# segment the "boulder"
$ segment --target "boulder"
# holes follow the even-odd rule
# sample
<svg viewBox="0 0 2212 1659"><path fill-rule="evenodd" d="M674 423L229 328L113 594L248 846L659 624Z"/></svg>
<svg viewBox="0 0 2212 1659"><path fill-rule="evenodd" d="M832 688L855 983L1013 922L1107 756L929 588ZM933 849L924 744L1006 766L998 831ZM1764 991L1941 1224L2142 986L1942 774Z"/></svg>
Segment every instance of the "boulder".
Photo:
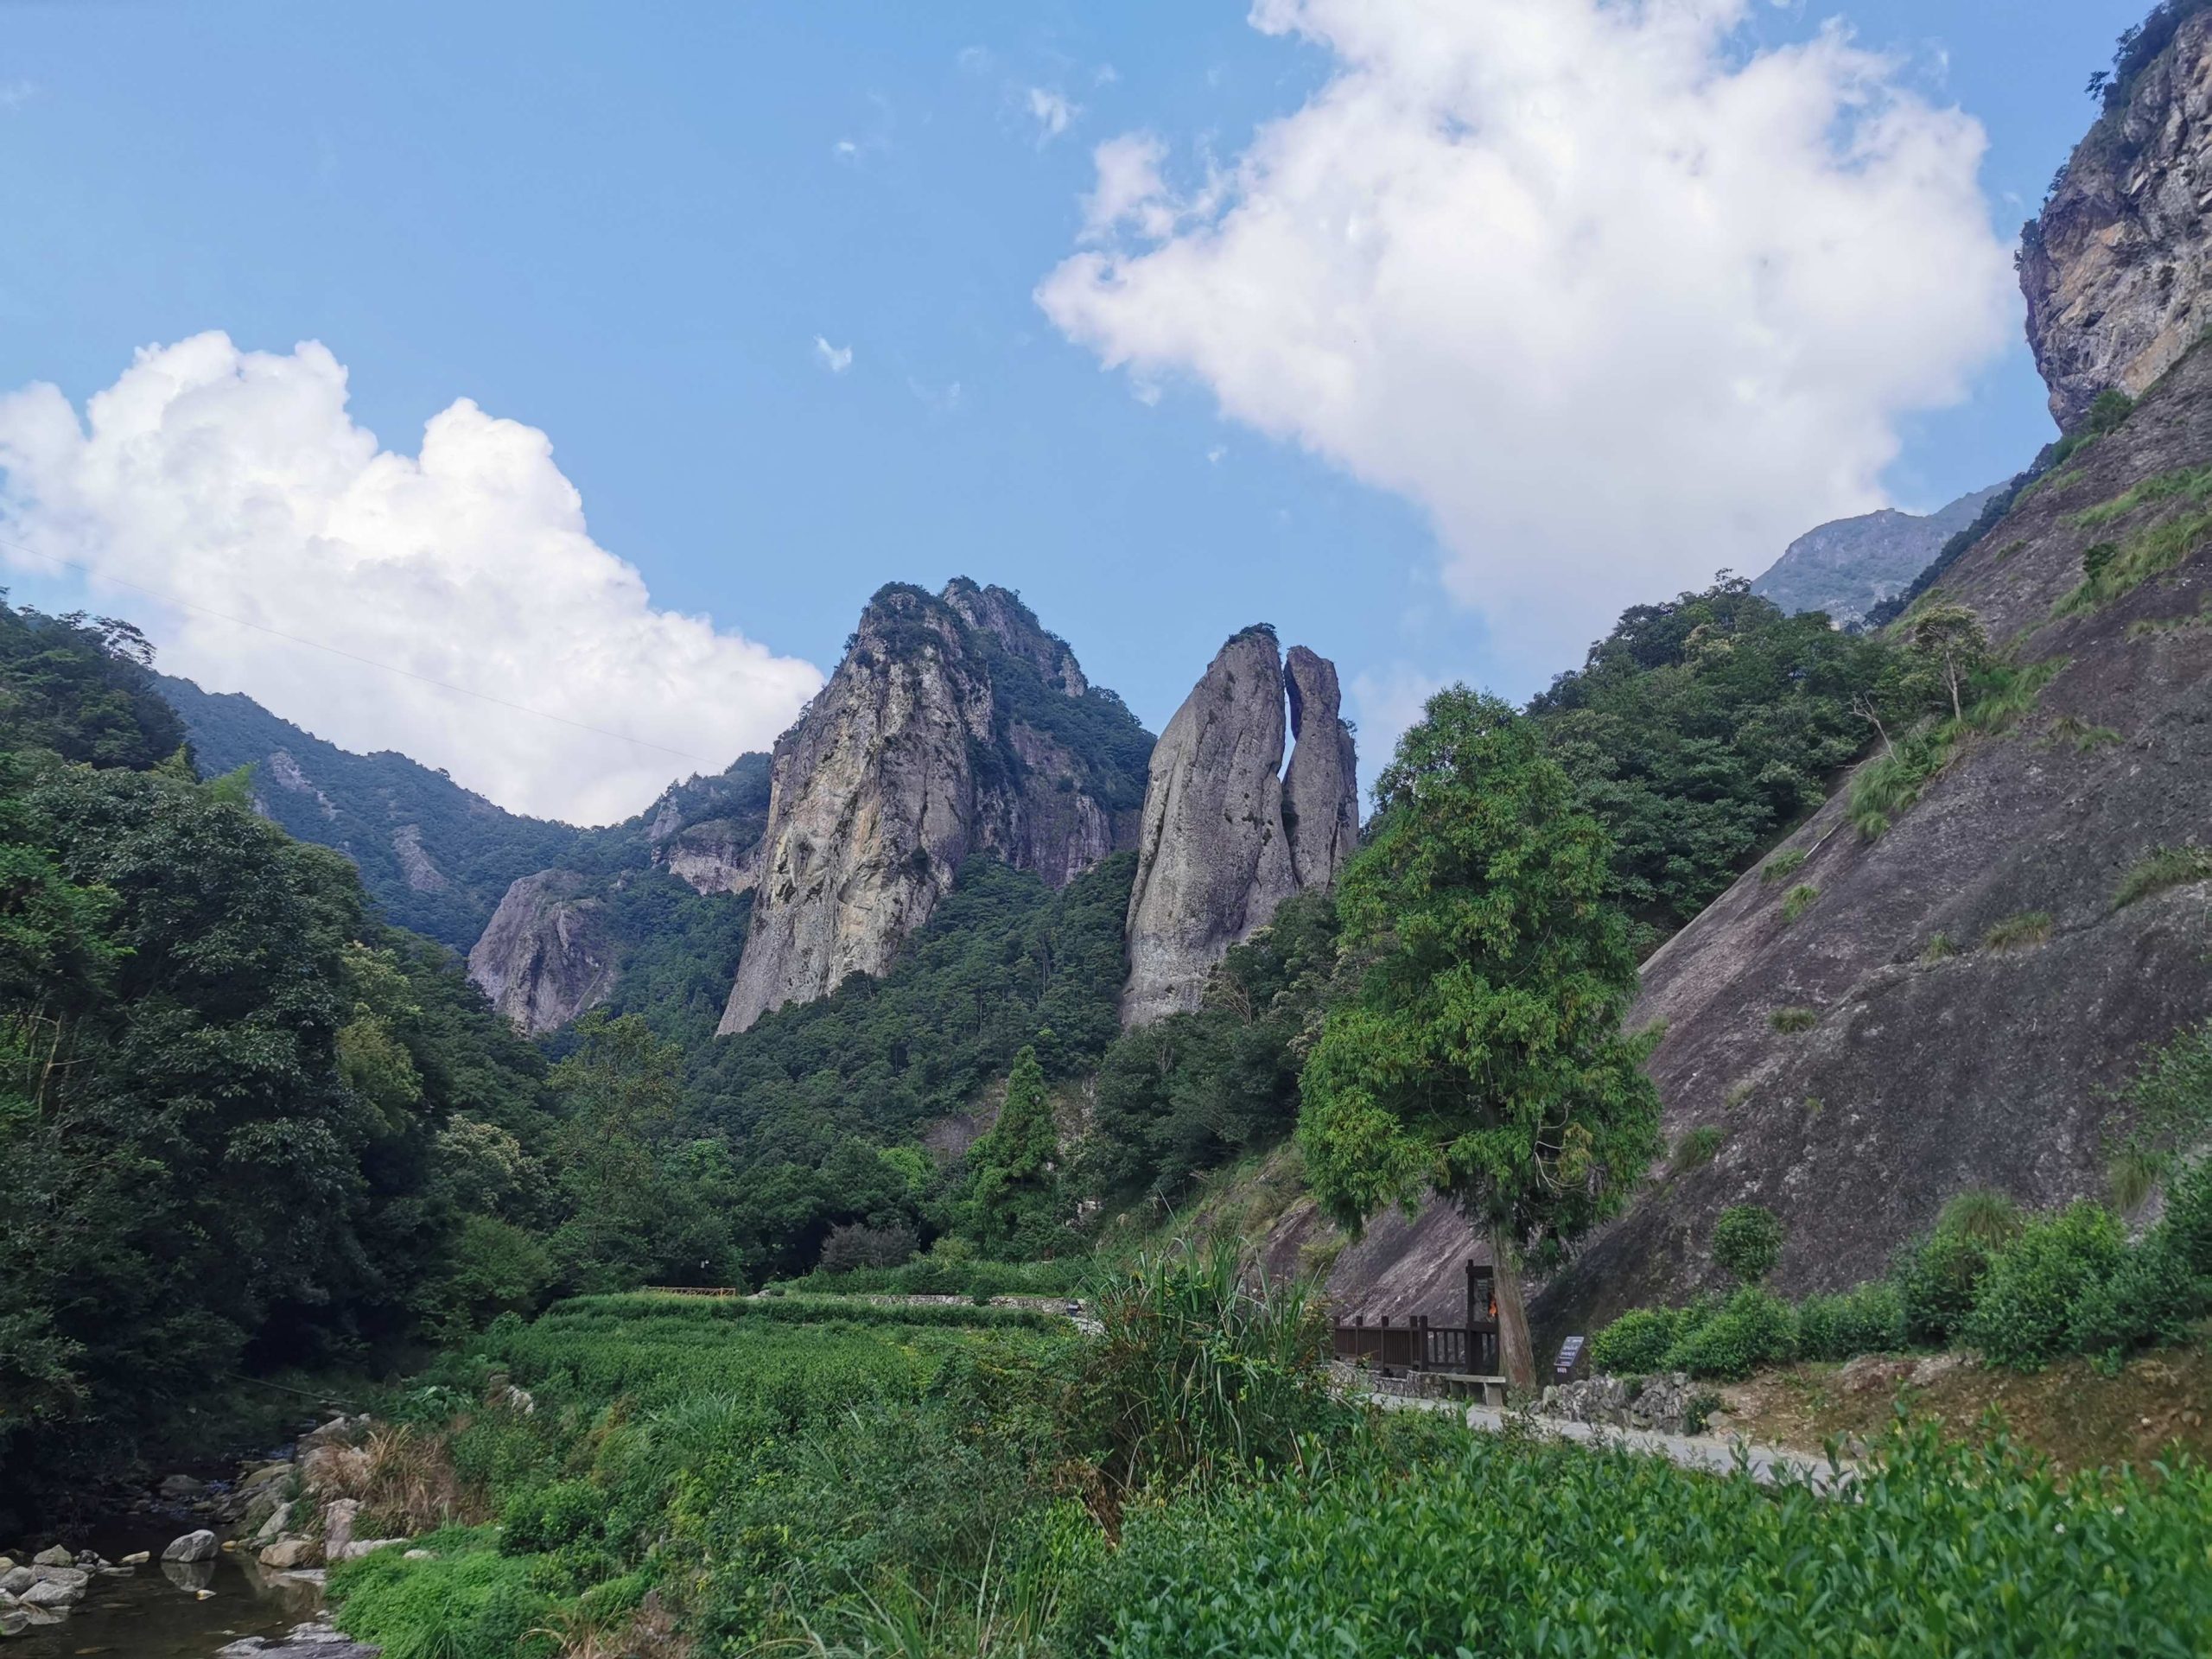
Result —
<svg viewBox="0 0 2212 1659"><path fill-rule="evenodd" d="M179 1473L163 1478L157 1490L163 1500L173 1502L184 1502L206 1497L210 1490L207 1483L188 1475Z"/></svg>
<svg viewBox="0 0 2212 1659"><path fill-rule="evenodd" d="M295 1505L288 1502L276 1504L246 1541L249 1548L258 1548L273 1542L283 1534L289 1522Z"/></svg>
<svg viewBox="0 0 2212 1659"><path fill-rule="evenodd" d="M32 1612L29 1610L11 1605L0 1610L0 1637L10 1637L19 1634L30 1627L34 1621Z"/></svg>
<svg viewBox="0 0 2212 1659"><path fill-rule="evenodd" d="M120 1565L133 1567L146 1564L151 1560L150 1552L145 1551L138 1551L121 1558Z"/></svg>
<svg viewBox="0 0 2212 1659"><path fill-rule="evenodd" d="M347 1559L342 1552L353 1539L353 1531L361 1506L358 1500L345 1498L334 1501L325 1506L322 1515L322 1536L326 1555L333 1561Z"/></svg>
<svg viewBox="0 0 2212 1659"><path fill-rule="evenodd" d="M72 1607L83 1599L87 1591L84 1581L71 1582L58 1578L35 1582L18 1598L20 1604L29 1608L55 1610Z"/></svg>
<svg viewBox="0 0 2212 1659"><path fill-rule="evenodd" d="M404 1543L404 1538L382 1538L365 1540L352 1540L334 1549L326 1544L325 1555L333 1563L359 1559L386 1547Z"/></svg>
<svg viewBox="0 0 2212 1659"><path fill-rule="evenodd" d="M0 1574L0 1591L14 1595L19 1595L32 1584L37 1581L37 1573L29 1567L16 1567Z"/></svg>
<svg viewBox="0 0 2212 1659"><path fill-rule="evenodd" d="M0 1554L0 1575L3 1575L14 1570L16 1565L13 1559Z"/></svg>
<svg viewBox="0 0 2212 1659"><path fill-rule="evenodd" d="M318 1547L315 1541L292 1534L260 1550L257 1559L262 1566L280 1571L294 1569L309 1565L314 1561L318 1552Z"/></svg>
<svg viewBox="0 0 2212 1659"><path fill-rule="evenodd" d="M173 1541L162 1552L163 1560L188 1564L212 1560L218 1554L219 1543L214 1532L203 1529L183 1535Z"/></svg>
<svg viewBox="0 0 2212 1659"><path fill-rule="evenodd" d="M35 1566L72 1567L75 1563L75 1554L63 1547L57 1545L39 1552L32 1557Z"/></svg>

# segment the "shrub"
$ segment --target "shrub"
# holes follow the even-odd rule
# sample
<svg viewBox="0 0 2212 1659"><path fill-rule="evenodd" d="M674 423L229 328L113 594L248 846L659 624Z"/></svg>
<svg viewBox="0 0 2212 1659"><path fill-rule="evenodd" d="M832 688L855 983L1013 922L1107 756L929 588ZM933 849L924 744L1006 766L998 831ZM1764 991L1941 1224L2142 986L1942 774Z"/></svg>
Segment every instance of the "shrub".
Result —
<svg viewBox="0 0 2212 1659"><path fill-rule="evenodd" d="M2133 1249L2105 1279L2093 1284L2076 1298L2070 1311L2068 1340L2073 1351L2090 1357L2101 1370L2115 1371L2128 1353L2139 1348L2179 1343L2203 1305L2202 1284L2168 1235L2156 1230Z"/></svg>
<svg viewBox="0 0 2212 1659"><path fill-rule="evenodd" d="M2179 1260L2200 1278L2212 1278L2212 1158L2201 1160L2168 1183L2165 1211L2158 1227Z"/></svg>
<svg viewBox="0 0 2212 1659"><path fill-rule="evenodd" d="M596 1535L608 1501L606 1494L587 1481L570 1480L515 1492L502 1507L499 1548L504 1554L550 1554Z"/></svg>
<svg viewBox="0 0 2212 1659"><path fill-rule="evenodd" d="M1761 1288L1747 1287L1733 1294L1712 1317L1686 1330L1668 1352L1662 1369L1687 1371L1694 1376L1727 1381L1743 1379L1761 1365L1784 1363L1794 1356L1796 1320L1790 1306Z"/></svg>
<svg viewBox="0 0 2212 1659"><path fill-rule="evenodd" d="M1974 1309L1959 1333L1993 1362L2021 1370L2037 1370L2069 1351L2075 1307L2117 1269L2126 1252L2124 1231L2118 1219L2101 1206L2082 1201L2059 1213L2032 1222L1993 1258L1976 1292Z"/></svg>
<svg viewBox="0 0 2212 1659"><path fill-rule="evenodd" d="M1800 884L1790 890L1784 899L1781 911L1781 918L1785 925L1795 924L1817 899L1820 894L1817 887L1809 884Z"/></svg>
<svg viewBox="0 0 2212 1659"><path fill-rule="evenodd" d="M1084 1348L1078 1423L1108 1482L1124 1490L1159 1478L1173 1483L1296 1461L1298 1437L1338 1421L1344 1409L1329 1389L1325 1368L1331 1338L1324 1308L1308 1280L1273 1283L1227 1239L1141 1255L1124 1277L1103 1288L1096 1300L1101 1336Z"/></svg>
<svg viewBox="0 0 2212 1659"><path fill-rule="evenodd" d="M1795 1034L1813 1029L1821 1022L1818 1010L1802 1007L1785 1007L1773 1011L1770 1016L1770 1025L1778 1033Z"/></svg>
<svg viewBox="0 0 2212 1659"><path fill-rule="evenodd" d="M1845 1360L1865 1354L1892 1351L1906 1344L1904 1299L1897 1286L1889 1281L1874 1281L1840 1295L1817 1295L1807 1298L1797 1309L1796 1347L1800 1358L1820 1360Z"/></svg>
<svg viewBox="0 0 2212 1659"><path fill-rule="evenodd" d="M1696 1168L1711 1162L1723 1143L1723 1132L1718 1126L1700 1125L1688 1131L1677 1145L1673 1158L1674 1167L1679 1172Z"/></svg>
<svg viewBox="0 0 2212 1659"><path fill-rule="evenodd" d="M1939 1217L1938 1229L1972 1240L1993 1249L2010 1243L2022 1230L2024 1222L2018 1207L2011 1196L1988 1188L1964 1190L1949 1199Z"/></svg>
<svg viewBox="0 0 2212 1659"><path fill-rule="evenodd" d="M1635 1309L1618 1317L1597 1332L1590 1344L1590 1363L1594 1372L1615 1375L1636 1375L1657 1370L1684 1330L1686 1317L1683 1311L1671 1308Z"/></svg>
<svg viewBox="0 0 2212 1659"><path fill-rule="evenodd" d="M1772 1211L1760 1205L1743 1204L1724 1209L1716 1224L1713 1239L1713 1254L1717 1263L1740 1283L1749 1285L1763 1280L1778 1260L1783 1240L1783 1226Z"/></svg>
<svg viewBox="0 0 2212 1659"><path fill-rule="evenodd" d="M1995 951L2041 944L2048 940L2052 931L2052 918L2047 912L2025 912L2000 921L1991 927L1985 938L1984 947Z"/></svg>
<svg viewBox="0 0 2212 1659"><path fill-rule="evenodd" d="M2115 910L2171 888L2212 878L2212 850L2192 846L2161 847L2154 849L2129 868L2119 884L2113 899Z"/></svg>

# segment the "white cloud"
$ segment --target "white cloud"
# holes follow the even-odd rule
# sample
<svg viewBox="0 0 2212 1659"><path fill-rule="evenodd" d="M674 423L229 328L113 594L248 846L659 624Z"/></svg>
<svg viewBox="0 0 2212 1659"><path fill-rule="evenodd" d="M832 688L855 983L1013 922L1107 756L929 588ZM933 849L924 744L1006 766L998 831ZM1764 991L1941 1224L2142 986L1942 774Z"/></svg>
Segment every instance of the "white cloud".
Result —
<svg viewBox="0 0 2212 1659"><path fill-rule="evenodd" d="M0 83L0 111L11 112L21 108L37 96L39 89L36 84L26 79L18 78Z"/></svg>
<svg viewBox="0 0 2212 1659"><path fill-rule="evenodd" d="M856 160L860 152L860 145L854 140L848 138L841 138L833 144L833 154L841 160Z"/></svg>
<svg viewBox="0 0 2212 1659"><path fill-rule="evenodd" d="M1125 226L1153 241L1166 237L1174 229L1179 213L1160 172L1168 149L1163 140L1148 132L1130 132L1104 142L1093 151L1097 180L1096 188L1084 199L1084 240L1103 241Z"/></svg>
<svg viewBox="0 0 2212 1659"><path fill-rule="evenodd" d="M851 365L854 355L851 347L834 347L823 336L817 335L814 340L814 351L817 361L835 376L847 372Z"/></svg>
<svg viewBox="0 0 2212 1659"><path fill-rule="evenodd" d="M1102 144L1081 249L1045 278L1037 299L1061 330L1143 386L1180 372L1210 388L1225 413L1423 505L1440 537L1448 591L1485 613L1514 677L1533 685L1606 627L1622 607L1703 581L1722 565L1757 571L1811 524L1879 505L1902 416L1957 401L2012 330L2019 301L1976 181L1986 139L1978 124L1907 90L1900 67L1831 29L1799 45L1755 52L1736 33L1751 0L1255 0L1256 27L1306 37L1335 54L1335 73L1300 110L1263 126L1232 167L1179 193L1164 176L1166 147L1145 132Z"/></svg>
<svg viewBox="0 0 2212 1659"><path fill-rule="evenodd" d="M1082 110L1058 90L1031 86L1026 94L1028 112L1039 124L1039 143L1046 143L1064 134Z"/></svg>
<svg viewBox="0 0 2212 1659"><path fill-rule="evenodd" d="M232 616L557 717L699 757L690 760L451 693L115 588L97 601L141 620L162 648L162 666L215 690L244 691L328 740L353 749L397 748L512 809L582 822L610 822L640 810L669 779L767 746L823 682L819 671L696 617L655 608L639 573L590 539L578 493L555 464L547 435L459 400L427 423L418 457L385 450L346 412L346 372L320 343L281 354L240 352L222 333L141 351L135 364L79 415L58 388L40 383L0 399L0 536ZM46 568L0 548L16 569Z"/></svg>

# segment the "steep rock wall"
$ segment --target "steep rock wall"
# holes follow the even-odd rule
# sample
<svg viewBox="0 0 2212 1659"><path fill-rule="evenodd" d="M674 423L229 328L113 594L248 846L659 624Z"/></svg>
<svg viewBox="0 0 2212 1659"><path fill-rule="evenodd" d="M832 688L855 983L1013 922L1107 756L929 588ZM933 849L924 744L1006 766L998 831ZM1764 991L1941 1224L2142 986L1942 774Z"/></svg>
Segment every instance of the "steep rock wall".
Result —
<svg viewBox="0 0 2212 1659"><path fill-rule="evenodd" d="M2119 105L2107 112L2075 150L2039 217L2024 232L2021 265L2031 342L2061 427L2072 428L2104 390L2142 393L2212 325L2212 280L2207 277L2212 230L2206 215L2212 200L2212 11L2183 22L2170 45L2133 78Z"/></svg>
<svg viewBox="0 0 2212 1659"><path fill-rule="evenodd" d="M2186 357L2120 427L2035 490L1939 581L1934 596L1969 606L2022 662L2061 665L2033 710L2002 735L1972 739L1883 836L1869 842L1849 823L1847 787L1785 843L1807 857L1785 883L1749 874L1648 963L1632 1026L1666 1025L1652 1062L1672 1141L1707 1124L1720 1132L1719 1153L1700 1168L1656 1171L1646 1195L1545 1293L1535 1311L1554 1330L1592 1325L1619 1308L1719 1282L1708 1260L1711 1227L1725 1205L1757 1201L1777 1210L1789 1234L1775 1282L1789 1294L1844 1287L1881 1274L1896 1249L1967 1187L1996 1187L2035 1207L2104 1192L2116 1086L2149 1049L2212 1010L2211 890L2199 881L2120 905L2122 878L2155 849L2203 843L2212 813L2212 581L2197 529L2181 563L2099 608L2053 615L2082 581L2088 547L2203 522L2192 498L2135 499L2135 486L2212 462L2212 351ZM1803 883L1818 895L1794 924L1780 914L1788 888ZM1813 1025L1793 1034L1774 1024L1782 1009L1810 1010Z"/></svg>
<svg viewBox="0 0 2212 1659"><path fill-rule="evenodd" d="M605 1000L614 984L618 968L616 944L608 935L604 901L588 893L584 876L553 869L522 878L512 883L468 957L468 976L517 1028L532 1036L553 1030Z"/></svg>
<svg viewBox="0 0 2212 1659"><path fill-rule="evenodd" d="M1267 923L1284 897L1332 880L1357 836L1356 762L1350 733L1338 716L1334 667L1302 647L1293 649L1298 678L1288 679L1273 633L1252 627L1228 640L1171 721L1153 753L1138 842L1139 863L1125 926L1129 971L1122 998L1122 1023L1135 1027L1198 1005L1209 971L1232 946ZM1283 760L1287 695L1299 700L1305 732L1290 769L1298 836L1286 825Z"/></svg>
<svg viewBox="0 0 2212 1659"><path fill-rule="evenodd" d="M823 996L855 972L882 974L905 940L928 918L968 855L990 852L1060 887L1128 842L1135 815L1115 804L1110 764L1043 729L1050 713L1022 703L1017 678L1082 705L1103 729L1119 721L1142 739L1117 702L1090 689L1065 645L1044 632L1014 594L961 580L938 596L894 584L872 600L837 673L775 748L767 827L758 857L757 898L747 941L720 1030L742 1032L774 1007Z"/></svg>

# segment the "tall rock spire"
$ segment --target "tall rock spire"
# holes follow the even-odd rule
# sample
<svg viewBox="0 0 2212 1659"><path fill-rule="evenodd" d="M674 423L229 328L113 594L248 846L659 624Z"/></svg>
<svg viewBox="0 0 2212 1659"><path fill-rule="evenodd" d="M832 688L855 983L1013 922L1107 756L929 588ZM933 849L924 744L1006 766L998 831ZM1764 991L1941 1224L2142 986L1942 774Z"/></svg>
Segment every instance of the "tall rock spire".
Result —
<svg viewBox="0 0 2212 1659"><path fill-rule="evenodd" d="M1268 922L1282 899L1304 887L1329 885L1350 854L1357 831L1355 766L1351 735L1338 716L1337 677L1332 665L1303 647L1294 648L1287 677L1272 631L1254 626L1230 639L1173 719L1153 752L1126 931L1129 972L1121 1007L1123 1024L1135 1027L1198 1005L1208 975L1229 949ZM1282 775L1286 694L1301 734L1289 776L1290 811Z"/></svg>

